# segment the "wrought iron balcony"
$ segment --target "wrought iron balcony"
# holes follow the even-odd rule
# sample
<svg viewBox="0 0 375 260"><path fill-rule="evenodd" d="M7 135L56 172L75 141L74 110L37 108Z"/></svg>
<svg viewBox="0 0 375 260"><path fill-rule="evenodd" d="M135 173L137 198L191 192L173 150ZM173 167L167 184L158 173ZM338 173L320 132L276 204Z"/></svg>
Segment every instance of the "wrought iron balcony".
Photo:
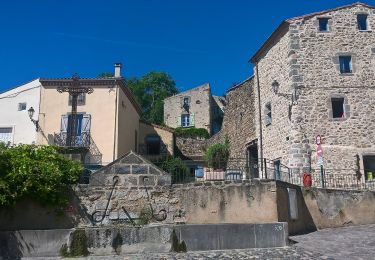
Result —
<svg viewBox="0 0 375 260"><path fill-rule="evenodd" d="M73 148L89 148L90 146L90 132L84 132L79 135L74 136L65 132L61 132L59 133L55 133L54 136L54 144L60 147Z"/></svg>

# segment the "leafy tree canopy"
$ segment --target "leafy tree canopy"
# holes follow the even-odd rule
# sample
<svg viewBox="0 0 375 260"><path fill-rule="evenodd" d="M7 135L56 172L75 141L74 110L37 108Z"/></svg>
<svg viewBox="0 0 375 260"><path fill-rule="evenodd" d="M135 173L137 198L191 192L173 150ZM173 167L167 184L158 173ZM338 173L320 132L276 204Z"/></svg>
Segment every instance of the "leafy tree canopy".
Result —
<svg viewBox="0 0 375 260"><path fill-rule="evenodd" d="M70 185L78 182L79 177L83 171L83 167L79 162L68 159L59 153L57 148L52 146L20 145L8 147L0 143L0 207L6 207L15 205L19 201L28 198L47 206L52 206L60 209L68 203L66 193Z"/></svg>
<svg viewBox="0 0 375 260"><path fill-rule="evenodd" d="M151 123L159 124L163 124L163 117L164 99L168 97L178 93L175 83L171 76L164 72L151 72L138 79L134 77L127 80L127 84L133 93L137 101L140 105L143 111L143 119Z"/></svg>

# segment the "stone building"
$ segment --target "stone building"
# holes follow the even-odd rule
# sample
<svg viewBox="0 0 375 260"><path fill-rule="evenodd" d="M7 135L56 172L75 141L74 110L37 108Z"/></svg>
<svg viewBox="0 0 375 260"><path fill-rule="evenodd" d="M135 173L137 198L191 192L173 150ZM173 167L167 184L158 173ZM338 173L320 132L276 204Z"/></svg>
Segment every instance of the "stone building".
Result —
<svg viewBox="0 0 375 260"><path fill-rule="evenodd" d="M220 130L221 123L223 116L225 101L222 97L212 96L210 85L208 83L178 94L167 98L164 101L164 121L167 126L174 128L182 127L185 128L193 127L206 129L210 134L214 134Z"/></svg>
<svg viewBox="0 0 375 260"><path fill-rule="evenodd" d="M256 97L254 111L256 135L254 141L258 142L259 157L269 159L275 169L275 178L283 163L297 173L305 171L318 172L319 168L316 151L315 137L320 135L322 140L322 149L324 153L324 165L327 174L344 173L353 177L349 181L357 181L355 174L362 176L360 181L373 179L368 172L375 170L375 134L374 127L375 117L373 112L375 107L374 79L375 75L375 35L372 30L375 26L375 12L374 7L361 3L355 3L350 5L284 20L250 60L254 65L254 85L258 90L254 92Z"/></svg>
<svg viewBox="0 0 375 260"><path fill-rule="evenodd" d="M350 5L284 20L250 60L254 66L254 76L228 90L222 130L208 141L207 145L223 141L227 138L230 144L230 157L242 159L238 161L234 160L232 164L245 166L252 177L272 178L285 180L293 176L299 181L301 172L312 172L315 183L320 181L320 165L323 163L327 183L332 182L348 185L359 182L364 183L372 180L371 172L375 172L375 147L374 143L375 133L372 128L374 122L375 95L374 90L375 36L371 29L375 27L375 8L360 2ZM320 136L322 142L323 160L317 156L316 136Z"/></svg>

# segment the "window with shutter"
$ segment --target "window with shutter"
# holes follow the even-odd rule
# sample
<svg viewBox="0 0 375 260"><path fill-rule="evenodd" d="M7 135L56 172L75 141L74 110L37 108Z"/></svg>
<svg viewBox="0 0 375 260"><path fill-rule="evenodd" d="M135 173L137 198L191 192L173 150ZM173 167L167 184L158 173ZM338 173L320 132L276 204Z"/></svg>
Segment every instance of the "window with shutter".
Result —
<svg viewBox="0 0 375 260"><path fill-rule="evenodd" d="M82 132L90 132L91 124L91 115L89 114L84 114L82 120Z"/></svg>
<svg viewBox="0 0 375 260"><path fill-rule="evenodd" d="M63 132L67 132L68 120L68 115L62 115L61 118L61 124L60 131Z"/></svg>

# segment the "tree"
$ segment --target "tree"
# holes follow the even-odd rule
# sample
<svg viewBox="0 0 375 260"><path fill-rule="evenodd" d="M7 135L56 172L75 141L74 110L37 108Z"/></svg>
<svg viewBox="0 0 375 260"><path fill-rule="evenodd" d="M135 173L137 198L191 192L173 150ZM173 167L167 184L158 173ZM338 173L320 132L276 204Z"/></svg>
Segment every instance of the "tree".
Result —
<svg viewBox="0 0 375 260"><path fill-rule="evenodd" d="M142 118L150 123L161 124L163 123L163 117L164 99L168 97L178 93L175 83L171 76L164 72L150 72L139 79L134 77L129 79L127 82L128 86L133 93L137 101L140 105L142 109L143 113Z"/></svg>
<svg viewBox="0 0 375 260"><path fill-rule="evenodd" d="M70 160L61 155L56 147L50 146L20 145L8 147L0 143L0 207L9 207L26 198L29 198L43 205L52 206L58 208L64 207L68 202L66 194L71 184L76 184L83 170L82 165L78 162Z"/></svg>

